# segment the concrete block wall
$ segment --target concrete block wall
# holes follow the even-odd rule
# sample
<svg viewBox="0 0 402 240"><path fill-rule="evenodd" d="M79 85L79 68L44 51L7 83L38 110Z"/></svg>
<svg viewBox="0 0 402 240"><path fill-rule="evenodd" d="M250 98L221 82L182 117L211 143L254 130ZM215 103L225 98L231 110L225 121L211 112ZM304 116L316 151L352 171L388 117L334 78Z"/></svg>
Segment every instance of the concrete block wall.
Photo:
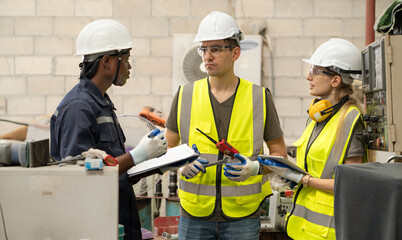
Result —
<svg viewBox="0 0 402 240"><path fill-rule="evenodd" d="M200 21L208 13L214 10L226 12L234 16L243 32L247 34L257 33L265 27L270 45L263 48L262 71L262 85L272 90L287 144L298 138L302 132L306 119L306 111L312 98L308 94L308 85L304 76L309 68L299 59L309 57L317 46L331 37L347 38L363 50L365 41L365 0L186 0L27 0L2 0L0 11L0 118L24 122L31 122L43 115L52 114L63 97L78 81L80 57L74 56L75 48L75 40L82 27L95 19L108 18L118 20L130 30L135 46L132 52L132 76L124 87L111 87L108 92L116 106L118 114L137 114L146 104L169 113L172 96L172 54L173 34L178 33L196 33ZM393 1L389 0L379 0L375 2L377 16ZM13 124L0 122L0 135L18 127Z"/></svg>

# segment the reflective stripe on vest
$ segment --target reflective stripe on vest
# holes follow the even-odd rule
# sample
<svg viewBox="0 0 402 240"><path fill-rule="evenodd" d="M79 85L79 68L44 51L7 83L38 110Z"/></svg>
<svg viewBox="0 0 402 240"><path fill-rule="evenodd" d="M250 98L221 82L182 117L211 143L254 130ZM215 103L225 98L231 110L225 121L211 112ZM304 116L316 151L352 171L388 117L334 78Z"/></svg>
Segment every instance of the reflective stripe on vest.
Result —
<svg viewBox="0 0 402 240"><path fill-rule="evenodd" d="M340 139L339 144L340 146L344 146L342 155L341 155L340 159L335 159L336 157L335 148L331 148L331 151L327 160L323 171L320 178L323 179L332 179L334 175L335 167L336 165L341 164L345 156L347 146L352 134L355 123L360 115L360 112L356 109L352 109L347 115L344 121L344 123L343 132L341 133L342 139Z"/></svg>
<svg viewBox="0 0 402 240"><path fill-rule="evenodd" d="M287 231L289 236L295 239L320 239L324 238L331 239L335 239L334 212L333 204L334 200L334 195L311 187L310 188L302 187L299 193L294 196L292 209L289 211L293 215L288 215L287 222ZM308 169L310 174L314 177L324 179L333 179L335 165L342 164L352 136L354 127L361 116L357 108L353 107L349 107L342 126L342 131L338 136L336 133L343 113L340 111L333 116L324 127L310 148L307 157ZM314 128L315 122L312 121L307 127L301 138L293 144L298 147L297 156L297 164L301 167L305 169L304 165L308 141ZM342 146L340 155L335 153L334 146L335 139L339 137L339 145ZM323 158L327 157L326 161L320 161L319 156Z"/></svg>
<svg viewBox="0 0 402 240"><path fill-rule="evenodd" d="M323 214L311 211L303 206L296 204L293 213L294 216L298 216L307 220L312 223L319 225L320 225L331 228L335 228L335 223L333 217L328 215Z"/></svg>
<svg viewBox="0 0 402 240"><path fill-rule="evenodd" d="M222 186L221 189L221 196L224 197L234 197L250 195L255 194L259 194L261 191L261 184L259 183L254 183L254 184L239 186ZM187 192L194 194L196 194L215 197L216 195L216 186L212 185L204 185L198 186L197 184L186 181L182 179L180 179L180 188L183 189L187 189ZM268 181L268 179L267 175L263 175L263 181L264 183Z"/></svg>
<svg viewBox="0 0 402 240"><path fill-rule="evenodd" d="M221 186L216 186L216 166L207 167L206 173L200 173L189 180L181 176L179 195L182 207L190 214L197 217L206 217L213 213L217 188L221 191L223 213L230 217L245 217L255 212L264 198L271 193L270 185L266 176L258 175L240 183L231 181L221 173ZM213 139L218 140L218 136L210 99L207 78L181 87L179 93L177 119L181 142L191 145L195 143L201 153L200 157L205 158L210 162L218 161L218 150L212 142L195 129L199 128ZM266 118L264 89L240 78L240 83L236 93L231 115L227 141L243 154L253 160L257 160L257 156L262 153L264 127Z"/></svg>

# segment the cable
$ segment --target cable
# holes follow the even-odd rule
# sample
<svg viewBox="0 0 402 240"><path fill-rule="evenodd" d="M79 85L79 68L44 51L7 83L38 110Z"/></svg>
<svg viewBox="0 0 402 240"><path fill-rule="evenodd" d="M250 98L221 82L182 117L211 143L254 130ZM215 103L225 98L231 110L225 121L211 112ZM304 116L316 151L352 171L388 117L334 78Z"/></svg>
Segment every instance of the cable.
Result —
<svg viewBox="0 0 402 240"><path fill-rule="evenodd" d="M0 119L0 121L2 121L16 124L21 125L27 126L30 124L26 123L25 123L14 121L4 119Z"/></svg>
<svg viewBox="0 0 402 240"><path fill-rule="evenodd" d="M7 240L8 240L8 235L7 237L5 222L3 212L1 202L0 204L0 208L1 214L3 225L4 232L5 238Z"/></svg>

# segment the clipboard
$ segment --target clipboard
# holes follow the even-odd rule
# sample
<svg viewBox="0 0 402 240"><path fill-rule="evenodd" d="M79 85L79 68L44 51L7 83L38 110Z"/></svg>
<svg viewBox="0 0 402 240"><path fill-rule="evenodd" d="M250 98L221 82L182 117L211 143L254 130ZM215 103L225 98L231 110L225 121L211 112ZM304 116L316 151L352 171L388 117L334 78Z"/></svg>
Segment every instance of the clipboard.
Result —
<svg viewBox="0 0 402 240"><path fill-rule="evenodd" d="M176 147L168 149L166 153L162 156L145 161L131 168L127 172L128 176L131 177L165 166L171 165L171 164L197 157L200 156L193 149L186 144L183 144Z"/></svg>
<svg viewBox="0 0 402 240"><path fill-rule="evenodd" d="M278 162L287 166L293 170L294 170L301 173L306 174L308 175L309 173L303 169L298 166L297 165L286 158L279 156L261 155L257 156L262 159L268 159L273 161Z"/></svg>

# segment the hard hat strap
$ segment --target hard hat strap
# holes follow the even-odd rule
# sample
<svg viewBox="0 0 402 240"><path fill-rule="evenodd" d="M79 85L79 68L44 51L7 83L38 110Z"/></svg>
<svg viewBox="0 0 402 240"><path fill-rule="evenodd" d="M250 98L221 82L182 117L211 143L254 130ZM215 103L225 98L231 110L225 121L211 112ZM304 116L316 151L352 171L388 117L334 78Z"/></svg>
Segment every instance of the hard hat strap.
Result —
<svg viewBox="0 0 402 240"><path fill-rule="evenodd" d="M363 72L360 70L344 70L340 68L331 66L327 68L330 69L332 71L336 72L340 74L340 73L355 74L360 74Z"/></svg>
<svg viewBox="0 0 402 240"><path fill-rule="evenodd" d="M122 53L120 50L118 56L119 61L118 62L117 69L115 77L113 81L113 85L114 84L116 83L119 72L119 70L121 62Z"/></svg>

